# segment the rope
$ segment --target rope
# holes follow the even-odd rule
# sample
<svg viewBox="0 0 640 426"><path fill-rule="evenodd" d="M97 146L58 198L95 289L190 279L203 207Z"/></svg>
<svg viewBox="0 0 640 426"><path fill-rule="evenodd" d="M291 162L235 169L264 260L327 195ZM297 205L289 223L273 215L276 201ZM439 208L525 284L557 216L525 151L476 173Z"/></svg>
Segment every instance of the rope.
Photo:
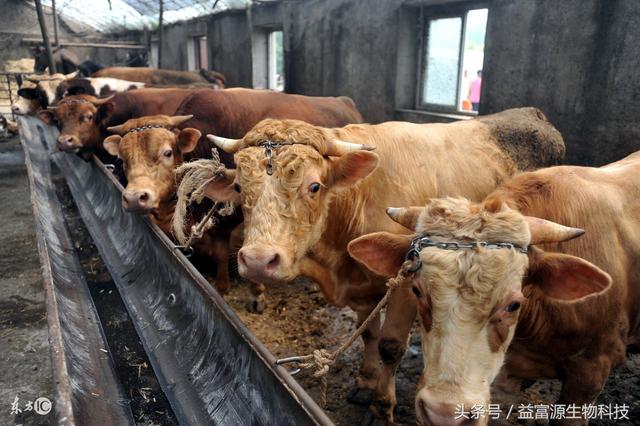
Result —
<svg viewBox="0 0 640 426"><path fill-rule="evenodd" d="M212 159L198 160L181 165L176 171L176 180L181 180L177 192L177 201L172 220L172 231L183 250L188 250L194 242L202 237L204 233L215 225L214 212L222 216L227 216L233 213L234 209L232 204L215 202L213 206L203 218L195 225L191 227L189 237L185 233L185 227L188 221L188 206L193 203L201 203L205 196L205 191L208 184L220 178L226 167L221 163L218 151L214 148L212 152Z"/></svg>
<svg viewBox="0 0 640 426"><path fill-rule="evenodd" d="M413 261L407 260L402 265L397 275L386 282L387 290L385 294L368 316L352 334L338 349L333 352L323 349L316 349L310 354L299 357L300 362L298 366L301 370L315 370L312 374L312 376L321 380L321 408L326 406L326 397L328 385L328 374L330 367L334 365L338 358L349 348L364 331L386 305L391 292L402 284L412 273L410 271L413 265Z"/></svg>

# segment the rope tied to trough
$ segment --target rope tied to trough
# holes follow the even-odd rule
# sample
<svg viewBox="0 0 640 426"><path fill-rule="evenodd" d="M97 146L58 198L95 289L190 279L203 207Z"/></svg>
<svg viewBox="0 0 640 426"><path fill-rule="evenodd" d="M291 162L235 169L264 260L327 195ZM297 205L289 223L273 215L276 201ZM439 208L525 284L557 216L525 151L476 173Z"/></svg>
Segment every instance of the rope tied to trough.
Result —
<svg viewBox="0 0 640 426"><path fill-rule="evenodd" d="M348 339L333 352L323 349L315 349L311 354L277 360L275 364L284 364L290 362L297 362L300 370L313 370L312 376L321 380L321 407L326 408L328 383L328 373L337 360L361 335L386 305L391 292L401 285L411 276L416 272L412 270L414 264L414 260L406 260L402 265L395 277L388 279L386 283L387 289L386 293L366 318Z"/></svg>
<svg viewBox="0 0 640 426"><path fill-rule="evenodd" d="M180 181L177 191L177 201L172 220L172 230L175 237L180 244L180 249L189 250L194 242L202 238L203 234L216 225L216 220L213 216L216 212L221 216L227 216L233 214L234 208L233 203L224 203L214 202L213 206L199 222L191 227L189 236L184 232L189 219L188 206L194 203L201 203L205 197L205 191L208 184L220 178L226 167L221 162L217 149L212 148L212 159L202 159L182 164L176 170L176 181Z"/></svg>

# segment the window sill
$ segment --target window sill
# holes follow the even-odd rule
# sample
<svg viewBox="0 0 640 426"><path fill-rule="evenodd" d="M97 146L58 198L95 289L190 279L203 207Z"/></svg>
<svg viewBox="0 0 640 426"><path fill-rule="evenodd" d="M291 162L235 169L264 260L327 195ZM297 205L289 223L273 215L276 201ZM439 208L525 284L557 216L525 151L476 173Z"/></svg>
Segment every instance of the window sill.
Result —
<svg viewBox="0 0 640 426"><path fill-rule="evenodd" d="M411 109L395 109L396 115L403 117L412 117L410 116L418 117L428 122L433 121L445 122L452 121L468 120L477 117L477 114L453 113L447 113L431 111Z"/></svg>

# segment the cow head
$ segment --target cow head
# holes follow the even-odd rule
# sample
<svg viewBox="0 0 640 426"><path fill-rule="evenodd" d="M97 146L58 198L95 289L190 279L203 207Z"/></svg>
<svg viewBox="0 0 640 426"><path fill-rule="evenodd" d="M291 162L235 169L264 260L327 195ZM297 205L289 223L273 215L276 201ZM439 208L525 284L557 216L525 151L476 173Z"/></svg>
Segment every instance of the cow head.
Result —
<svg viewBox="0 0 640 426"><path fill-rule="evenodd" d="M57 73L52 75L42 74L29 75L24 78L26 80L36 84L36 88L42 92L41 96L45 98L48 103L44 106L52 105L62 98L62 94L65 90L60 90L60 85L64 86L65 82L76 77L79 71L77 71L64 75L66 74Z"/></svg>
<svg viewBox="0 0 640 426"><path fill-rule="evenodd" d="M368 152L372 147L337 140L332 130L318 127L297 120L276 120L268 119L259 123L240 140L231 140L209 136L219 147L228 152L235 152L234 159L237 168L209 185L206 196L217 201L231 201L235 198L240 200L244 216L244 244L238 253L239 274L244 277L259 282L289 281L300 275L300 260L320 238L330 216L329 207L331 201L338 192L354 187L377 167L378 158L376 154ZM270 149L264 146L265 141L280 144Z"/></svg>
<svg viewBox="0 0 640 426"><path fill-rule="evenodd" d="M102 140L102 132L114 109L114 104L111 100L112 97L104 98L98 98L86 95L66 97L54 107L49 107L39 112L38 117L47 124L56 125L60 131L56 146L60 151L71 152L76 152L82 148L97 148Z"/></svg>
<svg viewBox="0 0 640 426"><path fill-rule="evenodd" d="M560 253L545 253L534 247L525 248L536 243L565 241L582 235L584 231L536 218L526 217L500 203L488 202L483 205L473 204L464 199L433 199L425 208L389 209L390 217L415 231L421 236L428 235L432 242L457 242L461 244L473 242L509 243L515 246L488 246L452 250L426 244L419 252L420 268L408 283L417 297L419 315L421 319L422 347L425 367L416 393L416 412L421 424L438 425L466 424L470 421L456 414L463 410L468 413L475 404L487 407L490 402L490 386L500 369L520 315L527 315L531 308L523 294L529 295L532 286L549 298L571 304L608 289L611 283L609 275L594 265L580 258ZM398 235L381 232L363 236L352 241L348 248L351 255L373 271L386 276L394 276L403 263L415 236ZM480 416L476 424L486 424L489 418Z"/></svg>
<svg viewBox="0 0 640 426"><path fill-rule="evenodd" d="M128 183L122 195L122 205L128 212L149 213L154 211L164 202L170 201L176 190L175 170L183 161L183 156L195 149L201 134L198 130L190 128L178 129L176 128L193 117L192 115L171 117L162 115L132 119L121 125L108 128L114 135L107 137L103 144L107 152L122 159L125 172Z"/></svg>
<svg viewBox="0 0 640 426"><path fill-rule="evenodd" d="M19 115L35 115L40 110L47 107L48 101L45 93L41 90L34 86L35 87L23 87L18 90L17 94L18 96L11 106L12 113Z"/></svg>

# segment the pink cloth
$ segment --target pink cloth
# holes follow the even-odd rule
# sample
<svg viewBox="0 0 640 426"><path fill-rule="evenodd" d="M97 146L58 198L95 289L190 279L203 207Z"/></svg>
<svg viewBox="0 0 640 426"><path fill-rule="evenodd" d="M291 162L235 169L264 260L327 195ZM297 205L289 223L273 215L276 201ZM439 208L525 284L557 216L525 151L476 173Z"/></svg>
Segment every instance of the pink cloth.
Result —
<svg viewBox="0 0 640 426"><path fill-rule="evenodd" d="M479 103L480 101L482 79L483 78L479 77L471 83L469 91L469 100L473 103Z"/></svg>

